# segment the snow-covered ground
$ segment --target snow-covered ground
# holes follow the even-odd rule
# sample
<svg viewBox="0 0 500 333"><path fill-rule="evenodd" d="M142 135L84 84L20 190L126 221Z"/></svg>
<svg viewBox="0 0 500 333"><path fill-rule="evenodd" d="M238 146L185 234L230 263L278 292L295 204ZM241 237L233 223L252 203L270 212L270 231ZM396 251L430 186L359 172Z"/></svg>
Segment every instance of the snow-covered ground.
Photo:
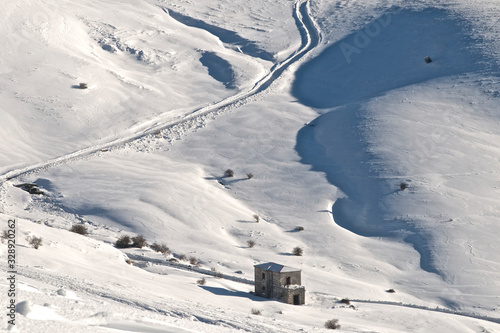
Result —
<svg viewBox="0 0 500 333"><path fill-rule="evenodd" d="M16 326L9 326L5 310L0 313L0 328L23 332L322 332L325 321L338 318L344 332L500 332L500 248L498 244L500 136L499 5L492 1L448 1L437 4L425 1L196 1L47 1L40 5L28 1L2 2L0 74L1 119L0 214L5 231L9 220L16 220ZM307 304L294 306L252 295L253 265L270 261L301 268ZM165 256L147 248L118 250L113 243L121 236L141 234L151 243L166 243L173 253ZM32 195L13 185L35 183L46 195ZM10 287L6 268L0 286L4 306ZM170 261L183 255L198 259L200 267ZM88 226L88 237L68 231L74 223ZM39 250L31 247L26 239L36 236L44 240ZM5 241L0 247L0 259L7 268L8 248ZM290 255L296 245L304 249L303 257ZM227 168L234 170L234 178L223 177ZM78 89L79 82L88 83L89 89ZM352 307L338 301L350 298ZM206 285L196 283L205 276Z"/></svg>

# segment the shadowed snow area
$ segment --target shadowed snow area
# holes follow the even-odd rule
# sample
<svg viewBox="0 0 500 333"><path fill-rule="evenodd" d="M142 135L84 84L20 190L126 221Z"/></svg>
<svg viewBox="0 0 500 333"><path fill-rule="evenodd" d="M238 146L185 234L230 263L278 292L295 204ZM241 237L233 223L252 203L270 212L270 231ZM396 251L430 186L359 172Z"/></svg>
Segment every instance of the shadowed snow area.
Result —
<svg viewBox="0 0 500 333"><path fill-rule="evenodd" d="M232 68L230 63L216 54L212 52L203 52L200 58L200 61L208 70L209 75L219 82L223 83L226 88L231 89L235 88L234 81L235 74Z"/></svg>
<svg viewBox="0 0 500 333"><path fill-rule="evenodd" d="M337 224L359 235L375 237L398 237L412 244L421 256L421 268L429 272L439 273L446 279L459 279L449 275L451 263L462 255L463 245L449 245L444 256L441 234L457 239L459 232L452 231L453 226L473 221L491 232L495 232L488 217L473 219L472 215L490 215L492 203L484 203L484 192L496 196L491 187L478 185L481 189L476 191L472 185L470 194L456 192L456 187L463 189L472 184L473 176L479 185L485 182L497 183L496 173L499 163L494 157L500 149L499 143L500 131L494 123L498 123L498 75L491 70L493 61L479 52L480 42L467 35L468 23L449 11L428 8L420 11L393 9L364 28L329 47L322 54L299 69L294 83L293 94L304 104L320 108L333 108L299 131L296 148L304 163L312 165L314 170L325 172L329 181L343 191L347 197L335 201L332 211ZM494 265L490 270L499 273L500 267ZM428 55L433 61L429 64L423 60ZM402 191L401 182L409 186Z"/></svg>
<svg viewBox="0 0 500 333"><path fill-rule="evenodd" d="M473 47L475 41L465 33L469 24L465 21L443 10L437 9L427 9L419 11L392 9L360 30L327 48L324 52L300 68L297 72L292 93L303 103L309 106L320 108L327 108L339 106L382 95L387 91L434 78L477 70L485 67L484 60ZM425 56L430 56L433 62L429 64L424 63Z"/></svg>
<svg viewBox="0 0 500 333"><path fill-rule="evenodd" d="M219 38L223 43L230 44L241 52L248 55L270 61L274 60L273 54L262 49L255 43L240 36L235 32L209 24L201 20L190 17L174 11L170 9L168 11L164 9L170 16L181 23L191 27L193 27L205 30Z"/></svg>

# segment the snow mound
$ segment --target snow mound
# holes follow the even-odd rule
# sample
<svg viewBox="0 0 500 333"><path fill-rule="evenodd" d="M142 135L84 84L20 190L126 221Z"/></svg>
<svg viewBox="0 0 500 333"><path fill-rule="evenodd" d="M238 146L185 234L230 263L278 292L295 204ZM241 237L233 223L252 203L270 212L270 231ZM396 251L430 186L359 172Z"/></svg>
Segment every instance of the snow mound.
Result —
<svg viewBox="0 0 500 333"><path fill-rule="evenodd" d="M16 305L16 312L21 314L22 315L26 316L31 313L32 309L32 305L30 301L22 301Z"/></svg>

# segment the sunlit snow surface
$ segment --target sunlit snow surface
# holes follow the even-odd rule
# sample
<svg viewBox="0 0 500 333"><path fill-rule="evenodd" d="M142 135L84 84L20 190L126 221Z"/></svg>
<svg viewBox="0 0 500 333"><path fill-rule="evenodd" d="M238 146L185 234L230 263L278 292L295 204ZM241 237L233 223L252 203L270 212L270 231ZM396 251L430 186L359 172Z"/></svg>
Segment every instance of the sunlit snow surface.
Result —
<svg viewBox="0 0 500 333"><path fill-rule="evenodd" d="M500 8L494 1L456 1L439 4L408 1L313 1L304 7L291 1L85 1L8 2L2 3L0 77L1 220L17 219L17 272L18 332L322 332L325 321L338 318L344 332L494 332L500 330L500 247L495 237L498 233L500 130L499 26ZM254 265L269 261L300 268L306 293L306 305L297 307L251 295ZM112 246L119 236L143 234L149 242L166 243L173 254L163 255L147 248L119 250ZM305 8L309 8L320 32L321 44L303 58L293 56L314 42L316 29L307 20ZM12 185L35 183L46 195L31 195ZM189 267L188 260L174 265L167 260L184 255L201 261L200 268ZM84 221L90 231L87 237L66 231L74 224ZM37 251L28 245L27 236L42 236L43 244ZM295 245L305 249L302 258L290 255ZM212 270L224 274L222 280L202 273ZM0 245L1 260L7 262L7 246ZM0 293L7 295L8 283L2 278ZM0 314L0 328L7 329L5 313ZM234 170L234 178L223 177L227 168ZM349 297L353 308L338 302ZM216 103L224 99L231 101L219 109ZM89 89L77 89L80 82L88 83ZM290 68L270 73L284 63ZM267 79L256 93L247 93ZM252 309L260 309L263 315L251 315ZM196 282L205 276L204 287Z"/></svg>

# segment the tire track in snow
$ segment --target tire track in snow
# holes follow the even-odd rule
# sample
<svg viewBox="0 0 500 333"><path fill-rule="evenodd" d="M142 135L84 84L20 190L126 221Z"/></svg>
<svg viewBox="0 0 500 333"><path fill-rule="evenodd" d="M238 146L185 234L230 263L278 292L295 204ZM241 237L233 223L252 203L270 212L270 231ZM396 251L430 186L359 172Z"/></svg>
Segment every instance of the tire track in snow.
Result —
<svg viewBox="0 0 500 333"><path fill-rule="evenodd" d="M312 18L310 13L309 0L297 0L294 5L293 15L301 36L301 45L298 50L283 61L274 65L268 74L262 78L248 91L239 93L215 103L193 110L180 120L165 122L157 121L153 119L143 122L143 125L156 122L146 129L110 142L85 148L51 159L25 167L9 171L0 176L0 183L26 175L35 173L74 161L86 159L117 148L123 148L132 143L154 138L156 134L166 130L170 132L164 139L175 140L191 129L195 129L203 125L208 118L215 119L218 115L256 100L256 96L265 91L293 64L300 60L320 43L321 35L318 26Z"/></svg>

